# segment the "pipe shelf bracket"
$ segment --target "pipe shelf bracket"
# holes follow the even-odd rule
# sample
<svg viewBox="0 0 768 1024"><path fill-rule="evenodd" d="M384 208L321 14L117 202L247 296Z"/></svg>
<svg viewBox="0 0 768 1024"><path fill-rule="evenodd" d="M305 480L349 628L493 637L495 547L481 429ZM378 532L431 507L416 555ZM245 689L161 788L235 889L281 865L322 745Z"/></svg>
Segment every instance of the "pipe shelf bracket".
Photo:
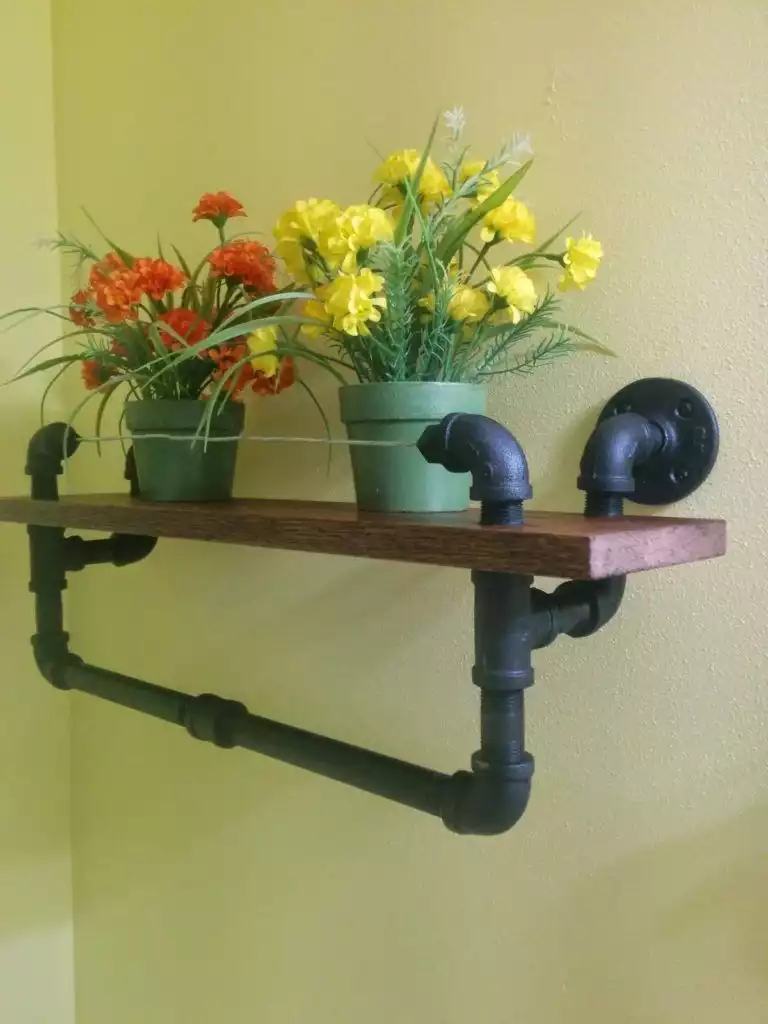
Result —
<svg viewBox="0 0 768 1024"><path fill-rule="evenodd" d="M249 713L242 703L213 694L191 695L88 664L69 649L69 635L64 628L63 594L69 574L102 562L125 567L151 555L158 538L116 533L104 539L89 540L67 535L61 526L29 525L30 587L35 599L36 631L31 641L37 666L45 679L58 689L81 691L179 726L193 737L223 748L240 747L283 761L440 818L451 832L492 836L506 831L519 821L528 803L535 761L525 748L524 696L534 681L532 653L565 635L576 639L589 636L606 626L618 611L625 592L625 576L567 581L550 593L534 587L532 575L473 570L475 663L471 676L480 693L479 745L467 770L446 774ZM642 381L630 385L609 402L585 448L578 485L586 492L586 515L617 517L628 494L646 503L673 500L691 492L711 470L717 452L717 424L708 402L690 387L675 381ZM519 443L505 427L483 416L454 414L426 430L418 445L425 459L452 472L472 474L472 497L481 503L481 524L513 531L524 525L524 501L531 497L527 460ZM33 499L58 502L57 478L81 441L65 424L53 423L36 432L29 443L27 465ZM139 493L131 451L125 468L133 496Z"/></svg>

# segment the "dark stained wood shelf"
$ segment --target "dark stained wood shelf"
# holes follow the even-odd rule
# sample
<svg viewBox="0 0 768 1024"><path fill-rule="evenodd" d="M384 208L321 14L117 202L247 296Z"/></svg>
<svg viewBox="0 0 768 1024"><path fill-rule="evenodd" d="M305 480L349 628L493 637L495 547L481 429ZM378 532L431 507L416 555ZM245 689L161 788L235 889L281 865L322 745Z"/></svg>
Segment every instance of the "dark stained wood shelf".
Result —
<svg viewBox="0 0 768 1024"><path fill-rule="evenodd" d="M527 511L524 527L480 527L477 510L454 514L426 515L364 513L347 504L267 500L237 499L224 503L150 503L120 495L84 495L53 501L34 500L26 497L0 498L0 521L217 542L486 570L569 578L601 578L715 557L725 553L725 521L631 516L615 519L587 519L577 514Z"/></svg>

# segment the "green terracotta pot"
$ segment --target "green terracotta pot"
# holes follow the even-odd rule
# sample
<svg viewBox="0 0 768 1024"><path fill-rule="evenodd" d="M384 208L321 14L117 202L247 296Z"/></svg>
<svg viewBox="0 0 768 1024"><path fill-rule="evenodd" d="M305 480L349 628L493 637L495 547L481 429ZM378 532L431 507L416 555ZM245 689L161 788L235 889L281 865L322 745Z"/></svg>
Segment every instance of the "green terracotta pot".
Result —
<svg viewBox="0 0 768 1024"><path fill-rule="evenodd" d="M453 412L485 413L486 387L474 384L426 382L402 382L348 385L340 389L341 418L351 440L416 442L427 427ZM451 474L441 467L428 464L416 447L352 446L350 451L357 502L359 509L372 511L427 513L460 511L468 508L470 481L468 474Z"/></svg>
<svg viewBox="0 0 768 1024"><path fill-rule="evenodd" d="M139 400L126 402L125 413L126 425L133 438L133 446L141 498L152 501L222 501L232 497L238 441L211 441L206 445L203 438L193 443L191 439L197 431L208 403L192 400ZM241 403L229 402L214 416L209 433L210 438L237 436L243 431L244 409ZM186 441L142 436L157 433L187 437Z"/></svg>

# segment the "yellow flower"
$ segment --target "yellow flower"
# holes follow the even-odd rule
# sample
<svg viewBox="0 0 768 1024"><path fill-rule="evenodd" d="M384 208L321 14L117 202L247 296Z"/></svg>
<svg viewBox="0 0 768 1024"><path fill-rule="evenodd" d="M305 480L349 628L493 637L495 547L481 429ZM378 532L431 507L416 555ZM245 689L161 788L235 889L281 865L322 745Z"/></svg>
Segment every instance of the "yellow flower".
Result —
<svg viewBox="0 0 768 1024"><path fill-rule="evenodd" d="M250 361L254 370L263 374L268 377L274 377L278 371L280 362L275 350L277 343L277 330L275 326L255 329L247 338L247 345L252 357Z"/></svg>
<svg viewBox="0 0 768 1024"><path fill-rule="evenodd" d="M302 325L302 333L308 338L315 339L321 336L331 324L331 320L327 313L323 302L318 299L313 299L305 302L302 311L302 315L315 321L317 321L317 325L310 324Z"/></svg>
<svg viewBox="0 0 768 1024"><path fill-rule="evenodd" d="M318 276L308 267L305 255L307 249L317 245L321 233L333 223L340 212L340 208L329 200L310 199L300 200L289 210L282 214L275 225L273 233L277 243L276 250L296 281L305 284Z"/></svg>
<svg viewBox="0 0 768 1024"><path fill-rule="evenodd" d="M583 234L577 241L569 236L566 240L566 251L562 257L565 268L563 276L558 283L558 287L563 291L575 288L583 290L588 283L595 278L598 267L603 256L603 249L601 243L590 234Z"/></svg>
<svg viewBox="0 0 768 1024"><path fill-rule="evenodd" d="M491 272L491 279L486 286L487 290L491 295L496 297L494 304L498 301L502 302L506 308L510 320L516 325L522 318L522 314L531 314L536 306L537 297L533 281L522 269L516 266L494 268Z"/></svg>
<svg viewBox="0 0 768 1024"><path fill-rule="evenodd" d="M391 241L394 234L393 220L388 212L377 207L362 204L349 207L339 214L335 221L324 228L319 237L318 246L327 263L334 269L340 267L344 272L354 273L357 268L357 254L382 241Z"/></svg>
<svg viewBox="0 0 768 1024"><path fill-rule="evenodd" d="M418 299L417 305L429 314L434 314L436 306L436 299L434 291L432 291Z"/></svg>
<svg viewBox="0 0 768 1024"><path fill-rule="evenodd" d="M341 273L336 279L318 289L318 294L323 300L326 313L330 316L332 324L335 329L352 336L369 333L367 323L379 321L381 317L380 308L386 306L386 299L382 296L374 297L374 293L383 289L384 280L382 276L366 268L355 274Z"/></svg>
<svg viewBox="0 0 768 1024"><path fill-rule="evenodd" d="M481 237L484 242L491 243L502 239L508 241L521 241L529 244L534 242L536 227L535 215L522 203L510 197L496 208L484 216Z"/></svg>
<svg viewBox="0 0 768 1024"><path fill-rule="evenodd" d="M474 322L481 320L489 312L491 304L488 298L481 290L465 285L459 285L453 294L448 306L448 311L452 319L459 321Z"/></svg>
<svg viewBox="0 0 768 1024"><path fill-rule="evenodd" d="M470 194L469 198L476 198L479 203L495 191L501 184L498 171L494 170L483 171L487 162L479 158L464 161L459 172L459 180L462 184L471 178L480 175L476 189Z"/></svg>
<svg viewBox="0 0 768 1024"><path fill-rule="evenodd" d="M416 149L405 149L392 154L384 161L375 174L375 180L387 184L397 184L413 176L418 167L422 155Z"/></svg>
<svg viewBox="0 0 768 1024"><path fill-rule="evenodd" d="M390 187L384 190L383 201L387 203L393 202L397 205L402 203L402 198L407 194L403 183L408 179L412 179L418 168L422 156L417 150L405 149L390 155L379 168L375 175L375 180ZM447 179L441 168L429 156L425 164L419 184L419 198L424 203L438 202L450 195L451 190Z"/></svg>

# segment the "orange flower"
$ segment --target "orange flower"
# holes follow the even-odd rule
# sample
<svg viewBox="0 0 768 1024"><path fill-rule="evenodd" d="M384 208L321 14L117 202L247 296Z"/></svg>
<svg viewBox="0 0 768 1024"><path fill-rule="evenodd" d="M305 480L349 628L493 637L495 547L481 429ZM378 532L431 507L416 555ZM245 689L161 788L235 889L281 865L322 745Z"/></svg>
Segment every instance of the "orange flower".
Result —
<svg viewBox="0 0 768 1024"><path fill-rule="evenodd" d="M209 263L211 267L211 277L223 277L231 281L242 284L246 289L263 294L269 294L275 290L275 275L276 263L266 247L257 242L238 240L226 244L214 250L209 257Z"/></svg>
<svg viewBox="0 0 768 1024"><path fill-rule="evenodd" d="M253 382L251 386L253 391L260 395L275 395L292 386L295 381L295 370L293 361L291 357L286 357L281 360L280 368L274 376L270 377L258 372L254 374Z"/></svg>
<svg viewBox="0 0 768 1024"><path fill-rule="evenodd" d="M111 369L99 361L90 359L91 360L83 360L81 366L81 373L84 385L87 390L97 390L101 385L105 383L112 374Z"/></svg>
<svg viewBox="0 0 768 1024"><path fill-rule="evenodd" d="M116 251L111 251L105 255L104 259L99 263L95 264L95 268L99 268L100 272L107 273L117 270L122 270L127 269L127 265L121 256Z"/></svg>
<svg viewBox="0 0 768 1024"><path fill-rule="evenodd" d="M87 307L92 300L88 291L84 289L80 289L75 292L70 300L69 313L70 319L75 325L83 327L90 327L95 324L95 320L87 311Z"/></svg>
<svg viewBox="0 0 768 1024"><path fill-rule="evenodd" d="M288 356L281 360L278 372L270 377L259 371L254 371L248 360L226 382L224 387L233 398L238 398L243 390L249 386L257 395L275 395L288 388L295 382L295 372L293 360ZM214 381L220 380L238 361L248 357L249 351L245 344L238 343L233 345L225 344L207 351L207 356L217 364L211 376Z"/></svg>
<svg viewBox="0 0 768 1024"><path fill-rule="evenodd" d="M186 282L188 276L179 268L162 259L144 258L135 259L132 270L140 276L141 282L141 290L155 300L161 300L167 293L182 287Z"/></svg>
<svg viewBox="0 0 768 1024"><path fill-rule="evenodd" d="M116 253L110 253L101 261L94 264L90 271L89 280L90 291L96 304L110 323L118 323L136 316L135 306L140 302L142 293L141 276L127 265Z"/></svg>
<svg viewBox="0 0 768 1024"><path fill-rule="evenodd" d="M206 355L216 363L216 369L212 372L211 376L214 381L220 381L230 369L239 361L248 356L248 347L240 342L233 345L227 343L206 351ZM243 389L252 381L254 373L249 361L245 361L239 370L226 380L224 387L232 397L238 397Z"/></svg>
<svg viewBox="0 0 768 1024"><path fill-rule="evenodd" d="M241 203L228 193L223 190L216 193L204 193L193 210L193 221L204 219L211 220L217 227L222 227L230 217L247 216Z"/></svg>
<svg viewBox="0 0 768 1024"><path fill-rule="evenodd" d="M129 269L125 271L117 271L103 277L92 279L91 285L96 303L109 323L119 323L130 318L135 318L136 314L135 306L140 302L142 292L138 275Z"/></svg>
<svg viewBox="0 0 768 1024"><path fill-rule="evenodd" d="M158 319L168 326L177 335L184 339L186 345L193 345L207 337L210 332L210 325L196 313L192 310L185 308L177 308L160 314ZM183 347L182 343L172 334L161 327L158 334L164 345L171 350L178 350Z"/></svg>

